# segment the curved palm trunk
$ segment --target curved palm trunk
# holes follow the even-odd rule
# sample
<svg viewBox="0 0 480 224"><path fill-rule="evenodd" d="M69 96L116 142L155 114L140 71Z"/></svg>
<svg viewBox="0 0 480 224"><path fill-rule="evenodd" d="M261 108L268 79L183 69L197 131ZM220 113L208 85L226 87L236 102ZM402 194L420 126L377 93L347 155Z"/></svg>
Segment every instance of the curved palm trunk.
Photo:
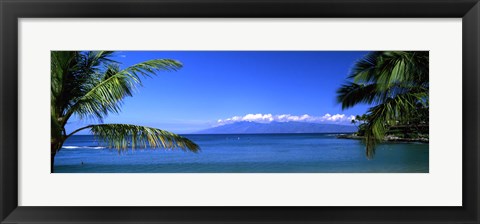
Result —
<svg viewBox="0 0 480 224"><path fill-rule="evenodd" d="M51 173L54 173L54 161L56 153L58 152L63 144L63 140L61 139L56 138L52 138L51 141Z"/></svg>
<svg viewBox="0 0 480 224"><path fill-rule="evenodd" d="M51 153L51 164L50 169L51 167L51 173L55 172L54 171L54 160L56 153Z"/></svg>

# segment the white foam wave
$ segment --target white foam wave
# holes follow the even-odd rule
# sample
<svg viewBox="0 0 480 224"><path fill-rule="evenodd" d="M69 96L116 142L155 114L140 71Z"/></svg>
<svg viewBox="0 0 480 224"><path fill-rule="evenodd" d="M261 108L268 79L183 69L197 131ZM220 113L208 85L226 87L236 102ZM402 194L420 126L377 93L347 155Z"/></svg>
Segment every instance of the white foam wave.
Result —
<svg viewBox="0 0 480 224"><path fill-rule="evenodd" d="M97 146L64 146L61 148L68 149L78 149L82 148L89 149L103 149L107 147Z"/></svg>

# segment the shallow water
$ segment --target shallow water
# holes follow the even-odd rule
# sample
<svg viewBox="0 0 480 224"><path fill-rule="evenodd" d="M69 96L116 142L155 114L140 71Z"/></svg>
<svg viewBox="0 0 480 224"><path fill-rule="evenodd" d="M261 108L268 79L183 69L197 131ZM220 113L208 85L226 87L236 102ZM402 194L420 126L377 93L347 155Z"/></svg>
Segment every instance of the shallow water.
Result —
<svg viewBox="0 0 480 224"><path fill-rule="evenodd" d="M93 136L85 135L73 136L66 141L63 147L56 156L55 163L55 172L64 173L317 173L354 173L361 172L368 173L372 172L379 173L429 173L429 144L409 143L391 143L378 145L374 159L368 160L365 156L365 148L361 141L348 139L337 139L334 134L263 134L239 135L229 134L227 135L184 135L198 144L201 148L200 153L185 152L181 150L145 149L129 150L120 154L115 150L102 147L94 140Z"/></svg>

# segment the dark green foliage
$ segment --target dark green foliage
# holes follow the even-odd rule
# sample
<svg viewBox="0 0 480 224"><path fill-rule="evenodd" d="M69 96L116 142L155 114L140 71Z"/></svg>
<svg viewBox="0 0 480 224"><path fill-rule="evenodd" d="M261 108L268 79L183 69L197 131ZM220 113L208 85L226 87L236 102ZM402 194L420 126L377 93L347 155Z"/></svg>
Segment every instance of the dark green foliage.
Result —
<svg viewBox="0 0 480 224"><path fill-rule="evenodd" d="M361 122L359 126L359 135L365 136L366 148L366 152L368 159L373 157L376 143L382 140L391 128L400 125L417 126L421 124L428 126L429 71L429 53L425 51L419 51L415 52L411 51L386 51L382 52L371 52L358 61L354 66L347 82L338 89L337 94L337 99L344 109L352 107L360 103L371 104L373 105L364 116L358 117Z"/></svg>

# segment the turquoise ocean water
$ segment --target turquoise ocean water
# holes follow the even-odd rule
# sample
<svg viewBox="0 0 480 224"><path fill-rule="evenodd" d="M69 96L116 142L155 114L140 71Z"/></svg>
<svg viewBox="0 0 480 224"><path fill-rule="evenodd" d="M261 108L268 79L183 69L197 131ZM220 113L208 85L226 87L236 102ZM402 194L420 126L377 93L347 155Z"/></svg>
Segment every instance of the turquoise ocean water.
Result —
<svg viewBox="0 0 480 224"><path fill-rule="evenodd" d="M73 136L65 142L63 147L56 156L55 163L55 172L62 173L318 173L371 173L429 173L429 144L411 143L388 143L378 145L374 159L368 160L365 156L364 146L360 140L337 139L334 134L225 134L223 135L184 135L202 147L200 153L185 152L181 150L145 149L129 150L123 153L119 154L117 150L104 148L94 140L93 136L85 135Z"/></svg>

